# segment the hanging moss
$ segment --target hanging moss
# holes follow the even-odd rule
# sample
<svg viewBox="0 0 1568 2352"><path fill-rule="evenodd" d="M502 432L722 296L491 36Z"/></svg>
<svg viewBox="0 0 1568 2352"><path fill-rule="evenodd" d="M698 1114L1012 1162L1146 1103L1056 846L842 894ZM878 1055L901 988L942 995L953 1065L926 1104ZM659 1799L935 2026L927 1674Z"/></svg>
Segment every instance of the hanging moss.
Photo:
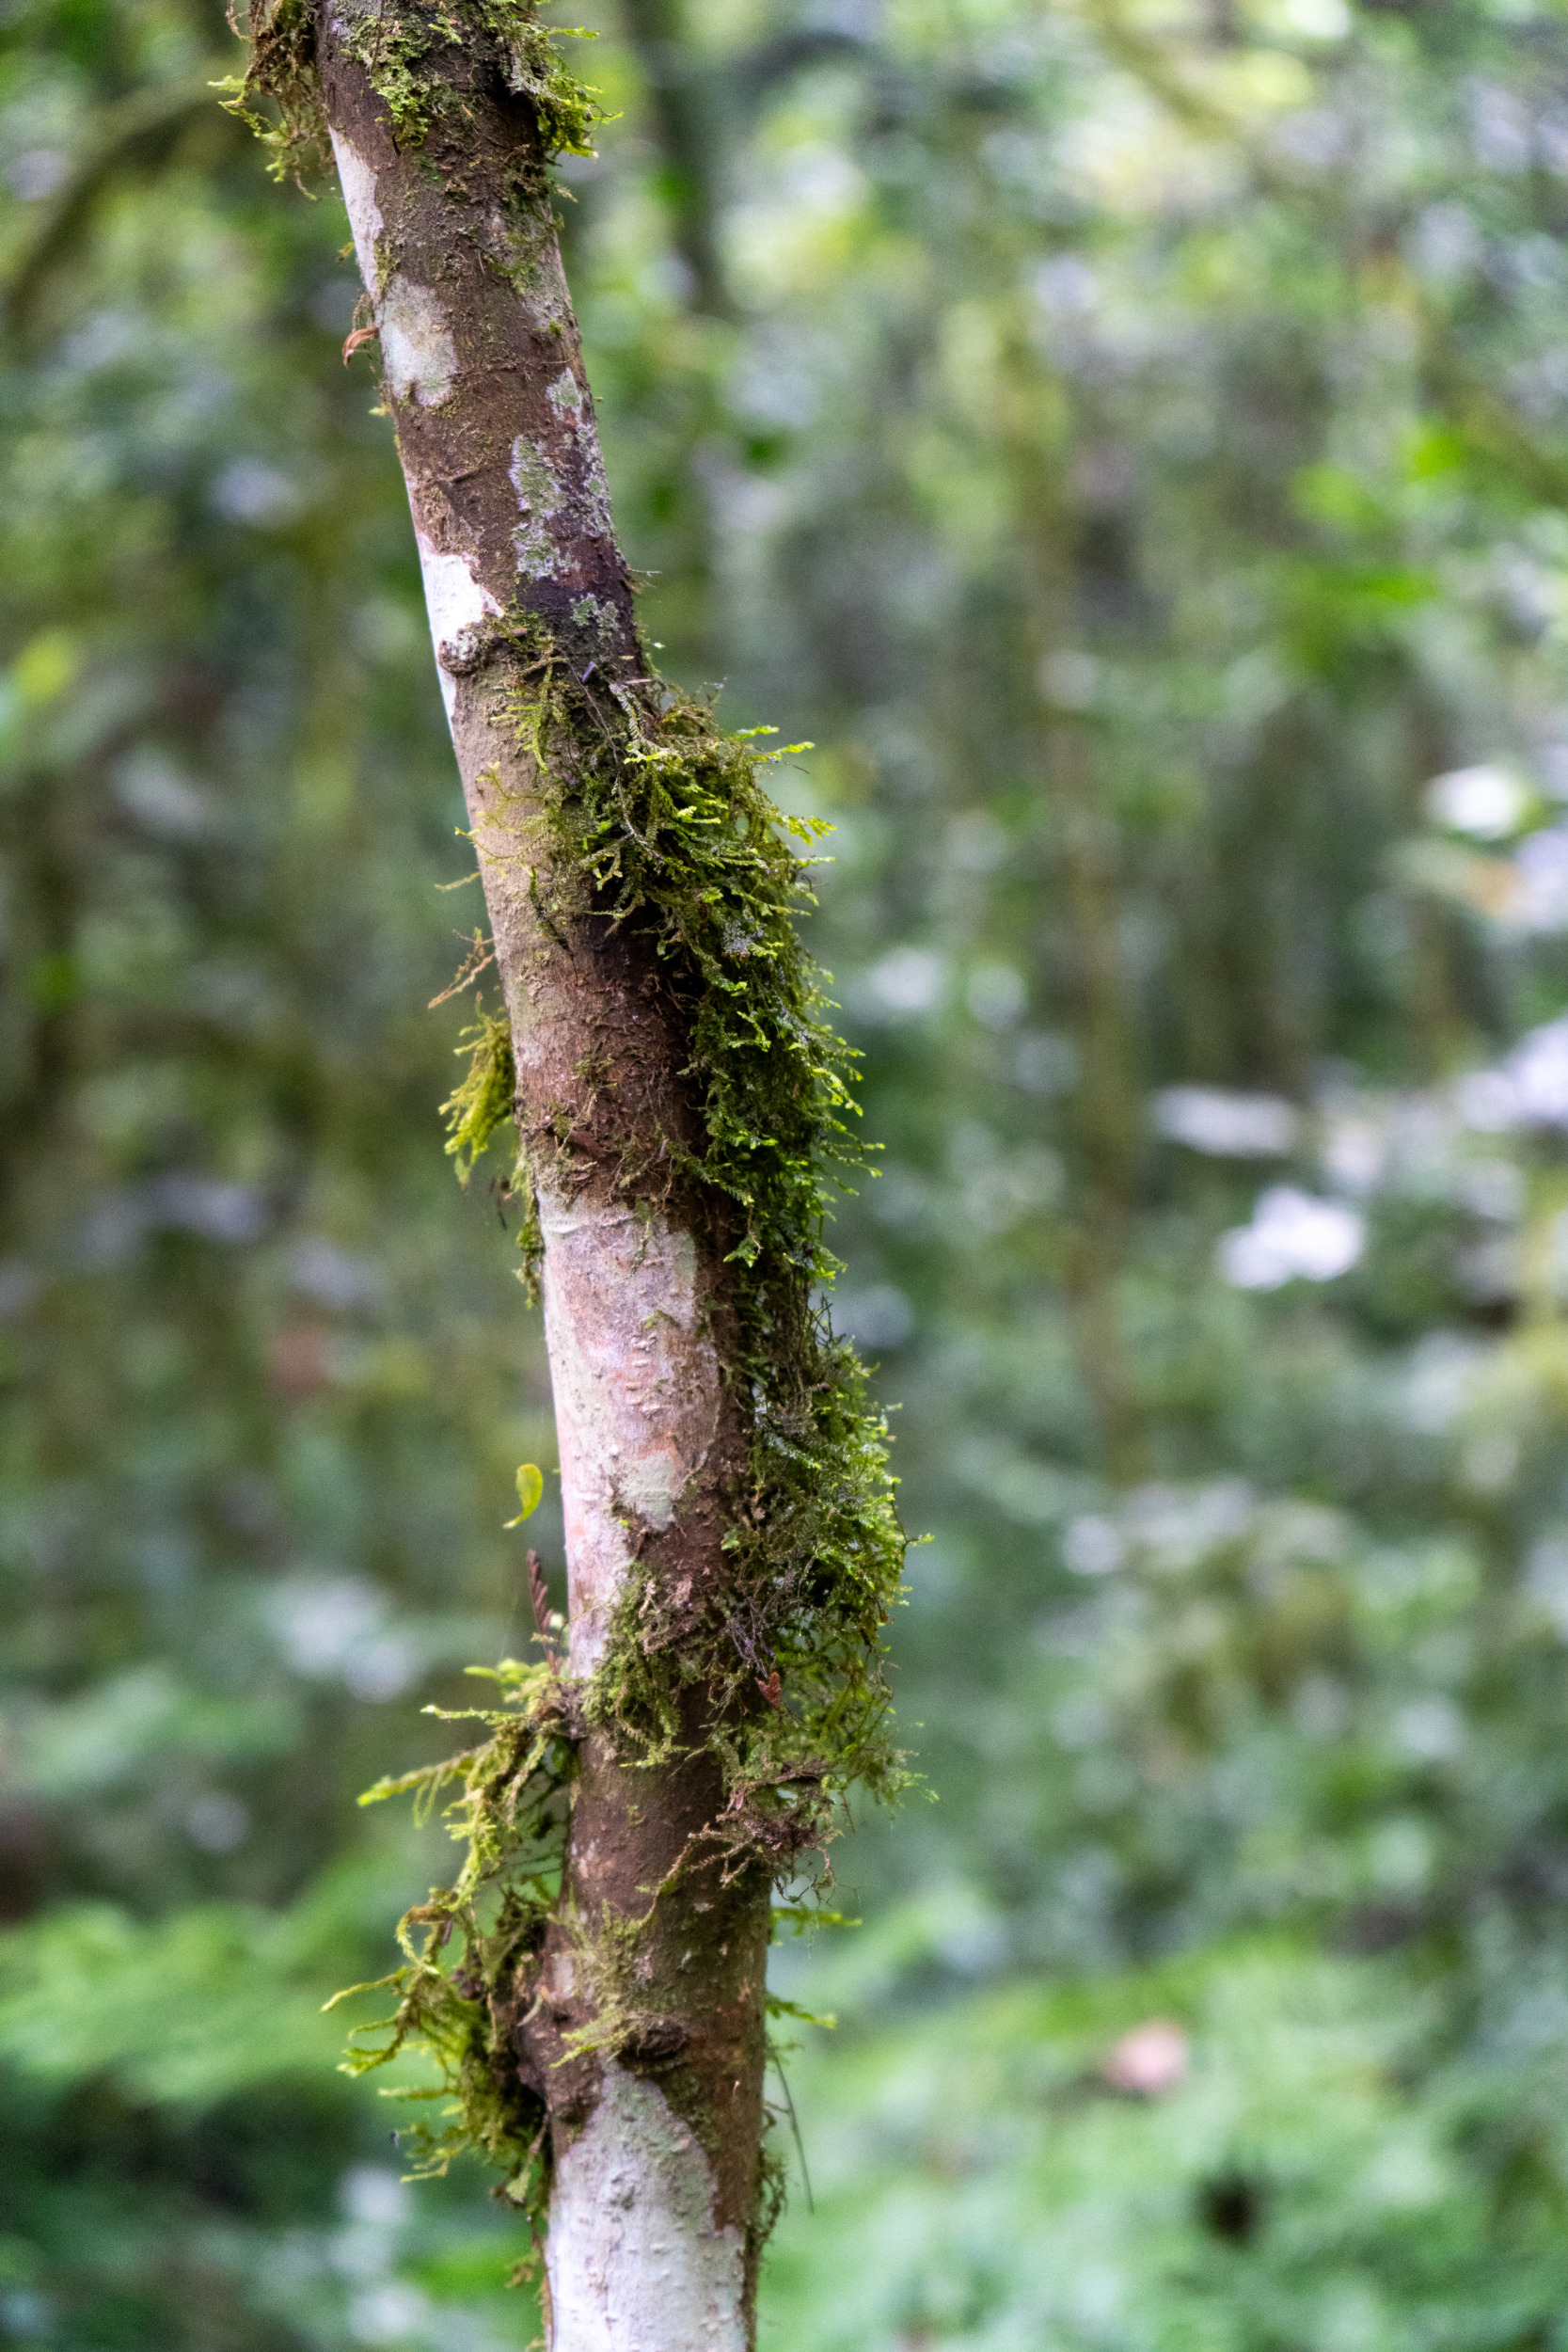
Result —
<svg viewBox="0 0 1568 2352"><path fill-rule="evenodd" d="M525 1663L508 1659L493 1669L467 1670L501 1685L501 1706L469 1710L424 1709L448 1721L474 1721L488 1727L487 1740L440 1763L379 1782L359 1800L364 1805L412 1793L417 1820L427 1820L447 1788L461 1790L446 1808L447 1824L467 1851L457 1880L405 1914L397 1930L405 1963L385 1978L345 1989L327 2007L363 1993L390 1991L398 1996L392 2013L355 2029L343 2071L356 2076L381 2067L412 2044L435 2061L440 2087L395 2095L439 2105L434 2121L418 2120L403 2132L415 2177L438 2177L460 2153L476 2152L502 2172L497 2192L530 2215L536 2240L547 2207L548 2171L544 2100L520 2081L511 2041L517 1973L537 1949L560 1892L566 1788L580 1719L553 1662Z"/></svg>
<svg viewBox="0 0 1568 2352"><path fill-rule="evenodd" d="M440 63L457 47L494 55L511 90L528 99L538 127L539 162L546 165L564 153L591 156L593 126L603 119L594 91L575 78L553 44L562 38L595 38L583 28L548 28L540 22L537 0L402 0L352 18L344 43L345 52L365 66L400 148L422 148L438 111L459 103L459 95ZM227 92L223 103L260 135L270 151L273 176L297 175L324 158L326 128L314 49L314 23L309 0L258 0L250 19L251 54L245 73L218 86ZM260 100L270 99L277 109L276 121L257 110Z"/></svg>
<svg viewBox="0 0 1568 2352"><path fill-rule="evenodd" d="M512 1119L515 1079L511 1033L504 1015L489 1014L481 1003L476 1005L476 1020L463 1034L455 1052L467 1060L466 1073L441 1108L448 1124L447 1154L454 1159L459 1179L467 1187L475 1160L483 1153L497 1132Z"/></svg>

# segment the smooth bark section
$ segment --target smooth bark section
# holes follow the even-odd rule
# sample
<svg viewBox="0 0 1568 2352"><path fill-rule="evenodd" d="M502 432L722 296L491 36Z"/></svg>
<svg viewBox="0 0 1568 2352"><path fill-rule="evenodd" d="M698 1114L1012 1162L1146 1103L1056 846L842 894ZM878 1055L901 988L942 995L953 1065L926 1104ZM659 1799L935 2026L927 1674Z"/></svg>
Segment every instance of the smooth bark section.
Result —
<svg viewBox="0 0 1568 2352"><path fill-rule="evenodd" d="M554 2352L746 2352L741 2310L745 2253L739 2230L712 2228L713 2175L707 2157L690 2127L673 2113L656 2085L610 2064L594 2117L560 2164L556 2179L547 2260Z"/></svg>
<svg viewBox="0 0 1568 2352"><path fill-rule="evenodd" d="M715 1202L671 1172L690 1163L704 1134L682 1021L649 938L610 926L582 876L559 870L549 799L571 782L539 775L516 699L528 660L542 647L613 716L617 685L645 676L532 115L480 39L431 47L419 67L436 92L418 151L398 144L366 69L347 54L364 9L317 8L317 52L330 128L412 509L444 698L464 785L512 1033L518 1130L540 1197L545 1295L566 1515L573 1677L593 1675L628 1575L649 1581L667 1640L725 1579L724 1539L746 1459L746 1435L724 1358L735 1329L734 1279ZM560 1905L512 2031L520 2076L547 2105L555 2177L547 2252L558 2352L740 2352L751 2342L759 2227L768 1871L750 1863L725 1882L714 1831L725 1795L700 1686L685 1692L677 1754L655 1765L595 1727L580 1747Z"/></svg>
<svg viewBox="0 0 1568 2352"><path fill-rule="evenodd" d="M591 1210L542 1189L539 1215L545 1240L544 1303L557 1422L569 1578L570 1668L583 1678L602 1661L613 1612L632 1563L639 1526L661 1533L672 1525L678 1502L707 1460L721 1420L718 1356L699 1318L695 1248L689 1235L622 1206Z"/></svg>

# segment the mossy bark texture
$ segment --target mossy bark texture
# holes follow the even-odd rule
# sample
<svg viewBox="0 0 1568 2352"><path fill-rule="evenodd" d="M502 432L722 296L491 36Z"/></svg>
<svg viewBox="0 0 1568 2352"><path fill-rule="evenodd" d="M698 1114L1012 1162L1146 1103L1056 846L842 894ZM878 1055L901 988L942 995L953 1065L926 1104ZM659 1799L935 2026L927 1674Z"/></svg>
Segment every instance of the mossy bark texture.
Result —
<svg viewBox="0 0 1568 2352"><path fill-rule="evenodd" d="M253 16L251 68L230 100L292 165L330 144L366 291L363 340L377 342L420 555L437 664L483 878L505 1016L482 1009L451 1113L460 1171L509 1116L516 1124L524 1248L543 1295L558 1426L569 1583L567 1655L501 1662L482 1744L370 1793L461 1791L447 1813L468 1855L457 1881L406 1915L395 2010L356 2072L416 2042L436 2058L451 2105L420 2140L428 2169L477 2148L504 2170L503 2190L544 2230L552 2352L745 2352L777 2172L763 2150L768 1894L830 1837L847 1788L897 1788L881 1643L904 1559L881 1423L819 1297L834 1268L821 1236L832 1170L863 1164L849 1138L849 1069L793 922L805 871L758 779L769 757L649 674L610 518L591 396L560 258L547 164L585 141L594 110L527 0L273 0Z"/></svg>
<svg viewBox="0 0 1568 2352"><path fill-rule="evenodd" d="M519 660L506 637L531 619L526 651L546 645L618 724L617 691L645 677L626 570L613 537L594 414L530 99L510 89L494 44L469 40L437 47L425 64L428 121L418 146L400 141L393 110L375 87L375 50L342 0L315 17L317 68L415 521L440 676L477 846L515 1051L516 1118L537 1184L546 1326L558 1415L570 1585L569 1675L582 1680L600 1663L632 1562L665 1592L696 1595L724 1575L725 1493L740 1480L746 1447L734 1388L721 1375L734 1312L726 1240L697 1192L671 1179L672 1152L697 1148L701 1123L683 1074L689 1048L648 936L595 919L589 886L557 875L546 914L537 875L550 862L536 761L514 722ZM613 1732L587 1730L573 1788L564 1889L513 2036L521 2076L546 2107L554 2163L546 2253L554 2352L739 2352L750 2339L759 2219L768 1870L691 1852L725 1802L721 1768L704 1741L655 1767L624 1762ZM612 2005L636 2021L607 2046L592 2046Z"/></svg>
<svg viewBox="0 0 1568 2352"><path fill-rule="evenodd" d="M415 2040L436 2055L454 2102L425 2149L482 2148L505 2172L505 2191L544 2228L551 2352L746 2352L774 2179L763 2152L768 1891L824 1840L847 1783L895 1787L880 1645L903 1560L880 1424L822 1307L824 1167L847 1159L847 1073L791 920L805 882L756 778L765 757L649 675L616 538L546 176L552 154L583 147L594 109L525 0L270 0L251 20L251 67L230 97L289 166L331 148L364 280L363 340L378 343L506 1009L473 1029L470 1076L448 1107L469 1162L503 1117L515 1118L528 1263L543 1291L566 1520L567 1656L501 1666L485 1745L371 1794L451 1787L467 1870L406 1918L399 2006L371 2066Z"/></svg>

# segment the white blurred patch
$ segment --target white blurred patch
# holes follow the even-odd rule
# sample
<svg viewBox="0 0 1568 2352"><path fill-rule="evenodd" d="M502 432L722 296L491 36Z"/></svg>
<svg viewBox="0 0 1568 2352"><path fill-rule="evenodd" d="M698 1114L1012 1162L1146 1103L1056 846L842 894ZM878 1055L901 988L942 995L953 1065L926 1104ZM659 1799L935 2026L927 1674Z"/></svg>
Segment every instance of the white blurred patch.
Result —
<svg viewBox="0 0 1568 2352"><path fill-rule="evenodd" d="M1276 1186L1260 1195L1250 1224L1223 1234L1216 1253L1222 1277L1238 1288L1261 1290L1276 1288L1294 1279L1326 1282L1343 1274L1357 1263L1365 1247L1365 1221L1359 1213L1344 1203L1314 1198L1290 1186Z"/></svg>
<svg viewBox="0 0 1568 2352"><path fill-rule="evenodd" d="M1473 147L1478 160L1485 168L1510 174L1524 171L1530 165L1534 144L1532 119L1528 107L1519 96L1508 88L1477 78L1471 81L1467 89Z"/></svg>
<svg viewBox="0 0 1568 2352"><path fill-rule="evenodd" d="M344 1576L331 1579L292 1581L274 1595L270 1613L282 1654L296 1672L324 1679L341 1673L353 1654L372 1642L379 1632L388 1610L386 1597L364 1578Z"/></svg>
<svg viewBox="0 0 1568 2352"><path fill-rule="evenodd" d="M1446 281L1462 276L1479 266L1485 249L1483 234L1473 214L1460 202L1442 202L1428 207L1419 215L1410 237L1410 253L1418 275L1431 280Z"/></svg>
<svg viewBox="0 0 1568 2352"><path fill-rule="evenodd" d="M1523 1171L1510 1161L1481 1160L1460 1165L1453 1173L1451 1187L1453 1199L1475 1215L1499 1222L1511 1222L1520 1215L1525 1205L1526 1188Z"/></svg>
<svg viewBox="0 0 1568 2352"><path fill-rule="evenodd" d="M293 518L304 504L303 493L289 476L257 457L241 457L230 462L215 478L209 496L213 507L224 519L258 527L277 526Z"/></svg>
<svg viewBox="0 0 1568 2352"><path fill-rule="evenodd" d="M788 193L799 207L828 218L850 209L863 196L867 183L854 162L847 155L814 139L790 148L782 158L782 177Z"/></svg>
<svg viewBox="0 0 1568 2352"><path fill-rule="evenodd" d="M22 201L38 201L48 198L60 188L70 172L70 156L62 151L46 148L26 151L15 157L6 168L5 177L13 194Z"/></svg>
<svg viewBox="0 0 1568 2352"><path fill-rule="evenodd" d="M1109 1518L1095 1515L1085 1515L1074 1519L1064 1533L1060 1546L1064 1564L1072 1573L1083 1576L1100 1576L1120 1567L1127 1552L1120 1532Z"/></svg>
<svg viewBox="0 0 1568 2352"><path fill-rule="evenodd" d="M1463 1483L1473 1493L1491 1495L1504 1492L1516 1477L1522 1454L1518 1440L1507 1432L1496 1432L1476 1438L1463 1451L1460 1467Z"/></svg>
<svg viewBox="0 0 1568 2352"><path fill-rule="evenodd" d="M947 1156L953 1177L962 1187L962 1213L966 1225L976 1234L1001 1234L1027 1217L1050 1210L1060 1198L1066 1179L1061 1158L1045 1145L1024 1143L1008 1152L993 1132L980 1121L965 1120L954 1127Z"/></svg>
<svg viewBox="0 0 1568 2352"><path fill-rule="evenodd" d="M892 1284L876 1284L862 1290L849 1289L839 1292L834 1298L832 1318L835 1327L867 1349L898 1346L911 1336L914 1324L913 1311L907 1296Z"/></svg>
<svg viewBox="0 0 1568 2352"><path fill-rule="evenodd" d="M1416 2212L1435 2203L1450 2191L1449 2178L1430 2149L1411 2136L1394 2140L1382 2149L1356 2182L1354 2195L1381 2207L1397 2212Z"/></svg>
<svg viewBox="0 0 1568 2352"><path fill-rule="evenodd" d="M1010 1028L1021 1019L1027 1004L1027 989L1022 976L1013 966L998 961L977 963L971 973L966 989L966 1002L973 1016L984 1025L998 1030Z"/></svg>
<svg viewBox="0 0 1568 2352"><path fill-rule="evenodd" d="M350 1255L322 1236L307 1236L298 1243L289 1258L289 1277L293 1288L326 1307L341 1310L374 1303L383 1294L386 1285L380 1270L372 1263Z"/></svg>
<svg viewBox="0 0 1568 2352"><path fill-rule="evenodd" d="M1389 1151L1389 1138L1383 1123L1362 1112L1332 1110L1326 1116L1322 1162L1324 1174L1338 1187L1357 1194L1372 1190L1386 1170Z"/></svg>
<svg viewBox="0 0 1568 2352"><path fill-rule="evenodd" d="M895 1015L915 1015L935 1009L946 989L946 961L931 950L911 946L891 949L865 976L865 984L873 999L883 1010Z"/></svg>
<svg viewBox="0 0 1568 2352"><path fill-rule="evenodd" d="M1257 1495L1245 1480L1227 1479L1196 1487L1176 1487L1153 1484L1139 1489L1130 1498L1124 1516L1125 1535L1148 1554L1151 1565L1164 1572L1182 1573L1192 1568L1219 1547L1234 1542L1247 1532L1257 1508ZM1324 1537L1322 1556L1331 1556L1338 1548L1337 1535ZM1297 1505L1291 1515L1300 1521L1302 1509Z"/></svg>
<svg viewBox="0 0 1568 2352"><path fill-rule="evenodd" d="M1470 1405L1484 1368L1483 1353L1478 1346L1446 1332L1429 1333L1414 1350L1404 1390L1404 1414L1409 1424L1421 1433L1435 1436L1448 1431Z"/></svg>
<svg viewBox="0 0 1568 2352"><path fill-rule="evenodd" d="M1404 1753L1417 1760L1433 1762L1448 1760L1457 1754L1464 1743L1465 1728L1463 1716L1452 1701L1439 1694L1432 1694L1410 1702L1397 1711L1394 1721L1395 1738Z"/></svg>
<svg viewBox="0 0 1568 2352"><path fill-rule="evenodd" d="M1513 1089L1518 1115L1530 1124L1568 1127L1568 1018L1561 1018L1528 1033L1508 1057L1503 1073Z"/></svg>
<svg viewBox="0 0 1568 2352"><path fill-rule="evenodd" d="M962 871L980 874L991 873L1001 866L1009 852L1006 831L990 811L967 811L954 818L948 826L946 842L948 860Z"/></svg>
<svg viewBox="0 0 1568 2352"><path fill-rule="evenodd" d="M1101 667L1094 656L1081 650L1061 648L1044 657L1037 669L1037 680L1041 699L1048 705L1069 711L1083 711L1092 708L1098 696Z"/></svg>
<svg viewBox="0 0 1568 2352"><path fill-rule="evenodd" d="M1426 1822L1408 1815L1395 1818L1381 1824L1369 1841L1368 1859L1373 1883L1388 1894L1412 1895L1425 1887L1431 1877L1434 1857L1434 1839Z"/></svg>
<svg viewBox="0 0 1568 2352"><path fill-rule="evenodd" d="M1434 821L1478 839L1498 840L1518 830L1529 804L1528 787L1509 771L1496 765L1478 765L1442 773L1426 787L1425 801L1428 812Z"/></svg>
<svg viewBox="0 0 1568 2352"><path fill-rule="evenodd" d="M1034 291L1040 307L1053 319L1080 318L1098 305L1101 293L1100 282L1093 269L1075 254L1061 254L1044 262L1035 273Z"/></svg>
<svg viewBox="0 0 1568 2352"><path fill-rule="evenodd" d="M109 1195L92 1205L80 1234L80 1253L87 1263L108 1266L123 1263L151 1232L185 1232L226 1246L242 1246L260 1238L268 1218L266 1197L252 1187L180 1172L172 1172Z"/></svg>
<svg viewBox="0 0 1568 2352"><path fill-rule="evenodd" d="M1007 1954L1006 1929L983 1897L968 1883L948 1882L933 1888L929 1899L935 1949L946 1966L961 1976L979 1977L998 1968Z"/></svg>
<svg viewBox="0 0 1568 2352"><path fill-rule="evenodd" d="M219 1856L234 1851L246 1840L252 1823L248 1807L228 1792L211 1790L195 1799L185 1813L185 1830L192 1842L204 1851Z"/></svg>
<svg viewBox="0 0 1568 2352"><path fill-rule="evenodd" d="M1294 161L1317 169L1326 168L1345 153L1352 135L1351 125L1343 116L1329 108L1314 108L1285 116L1275 126L1271 141L1277 151Z"/></svg>
<svg viewBox="0 0 1568 2352"><path fill-rule="evenodd" d="M1014 1081L1026 1092L1045 1100L1070 1091L1077 1082L1079 1072L1079 1056L1070 1039L1054 1033L1041 1031L1026 1034L1019 1040L1014 1057Z"/></svg>
<svg viewBox="0 0 1568 2352"><path fill-rule="evenodd" d="M1520 1113L1519 1096L1512 1079L1505 1073L1492 1069L1465 1073L1454 1085L1453 1099L1462 1125L1474 1132L1488 1134L1504 1133L1518 1123Z"/></svg>
<svg viewBox="0 0 1568 2352"><path fill-rule="evenodd" d="M1568 929L1568 826L1556 826L1530 834L1519 844L1513 861L1519 882L1509 918L1528 930L1548 933Z"/></svg>
<svg viewBox="0 0 1568 2352"><path fill-rule="evenodd" d="M354 2297L349 2312L350 2332L357 2342L373 2345L386 2344L405 2339L423 2328L431 2312L428 2298L416 2287L395 2279L372 2286Z"/></svg>
<svg viewBox="0 0 1568 2352"><path fill-rule="evenodd" d="M412 1643L397 1633L382 1634L348 1657L342 1667L342 1681L353 1695L368 1702L381 1703L400 1695L417 1679L420 1660Z"/></svg>
<svg viewBox="0 0 1568 2352"><path fill-rule="evenodd" d="M1307 1737L1324 1740L1339 1737L1349 1725L1353 1711L1350 1694L1343 1683L1324 1674L1305 1677L1292 1693L1291 1707L1293 1721Z"/></svg>
<svg viewBox="0 0 1568 2352"><path fill-rule="evenodd" d="M194 839L209 829L213 813L204 796L164 755L148 746L132 751L114 771L114 795L123 808L150 832L168 839Z"/></svg>
<svg viewBox="0 0 1568 2352"><path fill-rule="evenodd" d="M1550 1621L1561 1640L1568 1641L1568 1534L1545 1535L1532 1547L1527 1562L1526 1590Z"/></svg>
<svg viewBox="0 0 1568 2352"><path fill-rule="evenodd" d="M1165 1089L1153 1097L1152 1117L1157 1131L1170 1139L1211 1156L1249 1158L1287 1154L1295 1145L1300 1126L1299 1113L1288 1101L1272 1095L1244 1093L1212 1088L1187 1086Z"/></svg>
<svg viewBox="0 0 1568 2352"><path fill-rule="evenodd" d="M350 2219L387 2231L403 2226L411 2217L412 2197L409 2185L395 2172L379 2166L359 2166L345 2172L339 2184L340 2201Z"/></svg>
<svg viewBox="0 0 1568 2352"><path fill-rule="evenodd" d="M1282 0L1276 14L1282 29L1302 39L1317 41L1335 41L1344 39L1350 29L1351 14L1345 0Z"/></svg>

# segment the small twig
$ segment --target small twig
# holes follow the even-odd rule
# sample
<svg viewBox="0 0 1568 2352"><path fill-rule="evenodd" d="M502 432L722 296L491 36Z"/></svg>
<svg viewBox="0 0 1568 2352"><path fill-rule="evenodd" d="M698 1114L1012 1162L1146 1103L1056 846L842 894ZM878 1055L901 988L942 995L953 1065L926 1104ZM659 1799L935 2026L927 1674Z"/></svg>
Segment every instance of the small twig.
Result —
<svg viewBox="0 0 1568 2352"><path fill-rule="evenodd" d="M376 325L356 327L346 338L342 347L342 360L346 368L356 352L367 342L379 337L380 329Z"/></svg>
<svg viewBox="0 0 1568 2352"><path fill-rule="evenodd" d="M560 1661L551 1635L547 1588L537 1552L531 1549L527 1556L529 1578L529 1595L537 1633L545 1650L546 1661L552 1673L558 1672Z"/></svg>
<svg viewBox="0 0 1568 2352"><path fill-rule="evenodd" d="M808 2214L815 2214L815 2205L802 2139L792 2096L781 2058L774 2052L771 2060L779 2078L798 2154L805 2194Z"/></svg>
<svg viewBox="0 0 1568 2352"><path fill-rule="evenodd" d="M483 972L496 960L493 943L485 943L480 930L476 929L467 956L453 981L446 990L429 1001L427 1009L434 1009L471 987ZM463 939L467 934L458 933L453 935Z"/></svg>

